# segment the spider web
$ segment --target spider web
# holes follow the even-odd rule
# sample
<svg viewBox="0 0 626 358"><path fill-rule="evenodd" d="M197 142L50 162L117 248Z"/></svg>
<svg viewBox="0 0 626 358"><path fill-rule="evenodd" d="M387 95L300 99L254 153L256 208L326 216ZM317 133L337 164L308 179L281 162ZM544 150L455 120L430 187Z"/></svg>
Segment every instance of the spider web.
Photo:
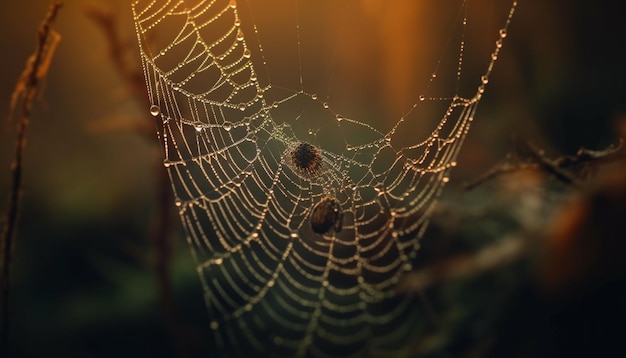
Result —
<svg viewBox="0 0 626 358"><path fill-rule="evenodd" d="M203 287L214 341L224 355L259 354L285 356L376 355L399 350L416 329L420 313L410 297L397 294L393 289L405 272L410 270L432 210L454 166L495 63L516 5L514 1L484 72L469 96L461 97L458 87L463 63L464 37L457 42L456 89L447 97L429 97L429 87L438 80L436 70L412 108L387 130L338 112L328 100L306 90L302 77L302 59L298 18L296 23L300 88L281 88L271 77L253 10L245 22L239 2L224 0L191 1L139 0L132 7L152 116L158 119L157 130L179 212ZM341 229L319 234L312 231L311 216L316 204L330 197L340 206ZM406 138L407 128L415 128L420 108L430 103L444 108L438 122L424 138ZM305 141L317 149L321 165L315 173L304 172L294 163L293 150ZM465 34L467 4L463 3L459 12L460 34Z"/></svg>

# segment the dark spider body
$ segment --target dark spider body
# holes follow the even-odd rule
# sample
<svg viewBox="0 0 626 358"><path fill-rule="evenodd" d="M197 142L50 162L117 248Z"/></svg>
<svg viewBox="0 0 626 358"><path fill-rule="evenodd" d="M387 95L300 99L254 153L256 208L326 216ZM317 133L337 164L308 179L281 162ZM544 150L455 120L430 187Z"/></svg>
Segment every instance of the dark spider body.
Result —
<svg viewBox="0 0 626 358"><path fill-rule="evenodd" d="M341 231L343 219L343 213L338 202L337 202L335 198L330 197L326 197L316 204L313 209L311 215L311 227L314 232L322 235L328 232L332 227L336 233L337 232Z"/></svg>
<svg viewBox="0 0 626 358"><path fill-rule="evenodd" d="M291 163L298 172L306 176L314 176L321 172L322 168L322 159L320 151L314 146L306 142L301 142L290 152L291 159Z"/></svg>

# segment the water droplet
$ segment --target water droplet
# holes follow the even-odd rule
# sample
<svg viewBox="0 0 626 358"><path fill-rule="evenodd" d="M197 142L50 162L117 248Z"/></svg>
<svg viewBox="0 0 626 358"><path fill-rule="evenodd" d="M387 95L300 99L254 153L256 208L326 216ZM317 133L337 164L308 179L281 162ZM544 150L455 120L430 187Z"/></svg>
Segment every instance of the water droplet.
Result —
<svg viewBox="0 0 626 358"><path fill-rule="evenodd" d="M363 283L364 281L364 280L363 276L358 276L357 278L357 282L359 283Z"/></svg>
<svg viewBox="0 0 626 358"><path fill-rule="evenodd" d="M342 115L338 114L336 116L336 120L338 121L342 121L344 118Z"/></svg>
<svg viewBox="0 0 626 358"><path fill-rule="evenodd" d="M315 134L314 133L313 129L309 128L308 130L308 134L311 135Z"/></svg>
<svg viewBox="0 0 626 358"><path fill-rule="evenodd" d="M484 75L481 78L481 82L484 84L488 84L489 80L488 76Z"/></svg>
<svg viewBox="0 0 626 358"><path fill-rule="evenodd" d="M239 110L244 111L246 109L246 105L245 103L241 103L240 105L239 103Z"/></svg>
<svg viewBox="0 0 626 358"><path fill-rule="evenodd" d="M168 159L164 159L164 160L163 164L165 168L168 168L171 164L170 160Z"/></svg>
<svg viewBox="0 0 626 358"><path fill-rule="evenodd" d="M315 100L319 99L318 98L317 94L311 94L311 99Z"/></svg>
<svg viewBox="0 0 626 358"><path fill-rule="evenodd" d="M210 324L210 328L213 330L217 330L219 327L219 326L218 322L214 321L213 320Z"/></svg>
<svg viewBox="0 0 626 358"><path fill-rule="evenodd" d="M442 178L442 182L444 183L448 183L449 181L449 177L445 176Z"/></svg>
<svg viewBox="0 0 626 358"><path fill-rule="evenodd" d="M478 93L483 94L485 90L485 89L484 85L480 85L478 88Z"/></svg>
<svg viewBox="0 0 626 358"><path fill-rule="evenodd" d="M223 263L223 259L222 258L218 258L214 260L214 264L217 265L221 265Z"/></svg>
<svg viewBox="0 0 626 358"><path fill-rule="evenodd" d="M504 28L503 28L499 30L499 34L501 38L506 38L507 34L507 30Z"/></svg>
<svg viewBox="0 0 626 358"><path fill-rule="evenodd" d="M325 279L322 283L323 288L324 287L328 287L329 286L329 282L326 280Z"/></svg>
<svg viewBox="0 0 626 358"><path fill-rule="evenodd" d="M243 53L243 57L246 58L250 58L251 56L251 51L249 49L245 49Z"/></svg>
<svg viewBox="0 0 626 358"><path fill-rule="evenodd" d="M239 26L241 25L241 20L237 18L236 20L235 18L234 25L238 27Z"/></svg>
<svg viewBox="0 0 626 358"><path fill-rule="evenodd" d="M177 207L181 207L182 205L182 200L178 198L176 198L175 201L175 206Z"/></svg>
<svg viewBox="0 0 626 358"><path fill-rule="evenodd" d="M152 105L149 110L150 110L150 114L153 116L158 116L161 112L160 107L157 105Z"/></svg>
<svg viewBox="0 0 626 358"><path fill-rule="evenodd" d="M253 306L251 303L249 303L244 306L244 310L249 312L250 311L252 310Z"/></svg>
<svg viewBox="0 0 626 358"><path fill-rule="evenodd" d="M294 231L295 232L291 232L290 235L291 238L296 238L298 237L298 233Z"/></svg>
<svg viewBox="0 0 626 358"><path fill-rule="evenodd" d="M493 61L497 60L498 56L497 53L493 52L491 56L492 60L495 60Z"/></svg>
<svg viewBox="0 0 626 358"><path fill-rule="evenodd" d="M433 77L433 79L437 77L437 73L433 73L431 76L432 79Z"/></svg>
<svg viewBox="0 0 626 358"><path fill-rule="evenodd" d="M230 0L229 6L233 9L235 9L237 7L236 0Z"/></svg>
<svg viewBox="0 0 626 358"><path fill-rule="evenodd" d="M244 39L244 35L242 30L240 29L238 29L236 39L238 41L243 41Z"/></svg>
<svg viewBox="0 0 626 358"><path fill-rule="evenodd" d="M327 109L329 108L329 104L326 102L324 102L323 105L324 108Z"/></svg>
<svg viewBox="0 0 626 358"><path fill-rule="evenodd" d="M403 266L404 270L406 271L410 271L412 269L412 265L409 263L405 263Z"/></svg>
<svg viewBox="0 0 626 358"><path fill-rule="evenodd" d="M172 89L177 91L178 90L180 89L180 84L178 83L173 83L172 85Z"/></svg>
<svg viewBox="0 0 626 358"><path fill-rule="evenodd" d="M279 104L278 106L278 102L274 101L276 102L273 102L272 106L275 108L278 108Z"/></svg>
<svg viewBox="0 0 626 358"><path fill-rule="evenodd" d="M388 134L386 134L384 138L386 142L391 142L392 138L392 136L389 132Z"/></svg>
<svg viewBox="0 0 626 358"><path fill-rule="evenodd" d="M496 42L496 46L497 48L501 48L503 44L502 39L498 39Z"/></svg>
<svg viewBox="0 0 626 358"><path fill-rule="evenodd" d="M267 282L267 286L269 287L273 287L275 285L275 281L274 280L270 280Z"/></svg>
<svg viewBox="0 0 626 358"><path fill-rule="evenodd" d="M398 237L398 231L395 230L391 232L392 239L393 237L394 239Z"/></svg>
<svg viewBox="0 0 626 358"><path fill-rule="evenodd" d="M420 95L419 98L420 101L424 101L425 100L425 96L424 95Z"/></svg>
<svg viewBox="0 0 626 358"><path fill-rule="evenodd" d="M201 132L203 130L203 126L202 123L196 123L194 126L196 131L199 132Z"/></svg>
<svg viewBox="0 0 626 358"><path fill-rule="evenodd" d="M224 130L229 131L232 129L233 125L231 122L225 121L227 122L224 122L223 126Z"/></svg>

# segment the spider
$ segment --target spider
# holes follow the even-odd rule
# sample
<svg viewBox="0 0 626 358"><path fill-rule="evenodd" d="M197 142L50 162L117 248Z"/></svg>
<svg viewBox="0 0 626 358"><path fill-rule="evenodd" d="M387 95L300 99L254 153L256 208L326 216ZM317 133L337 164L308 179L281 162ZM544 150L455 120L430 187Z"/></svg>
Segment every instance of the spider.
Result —
<svg viewBox="0 0 626 358"><path fill-rule="evenodd" d="M342 212L339 204L335 198L331 197L326 197L316 204L313 209L311 215L311 227L314 232L322 235L328 232L332 227L336 233L337 232L341 231L343 220L343 212Z"/></svg>
<svg viewBox="0 0 626 358"><path fill-rule="evenodd" d="M321 154L318 148L306 142L302 142L289 151L289 154L292 168L302 176L309 178L314 177L321 173L323 168Z"/></svg>

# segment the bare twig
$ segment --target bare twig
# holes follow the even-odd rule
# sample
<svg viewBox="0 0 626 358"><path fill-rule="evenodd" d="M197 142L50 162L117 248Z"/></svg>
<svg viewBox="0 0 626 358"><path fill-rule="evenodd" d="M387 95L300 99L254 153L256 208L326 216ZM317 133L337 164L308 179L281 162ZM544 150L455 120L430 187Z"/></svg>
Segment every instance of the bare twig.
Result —
<svg viewBox="0 0 626 358"><path fill-rule="evenodd" d="M155 216L155 226L151 235L151 241L155 254L153 262L157 280L157 286L159 302L168 328L178 347L181 356L190 356L192 351L190 339L194 338L190 328L186 326L180 318L174 302L170 277L170 265L173 238L171 234L173 200L169 178L163 166L157 160L158 165L155 169L158 187L158 211ZM99 26L106 38L109 48L109 55L117 71L125 81L131 90L136 102L147 108L147 99L143 74L139 69L133 68L128 60L131 48L127 42L123 41L118 31L115 14L96 7L87 8L87 15ZM146 126L137 127L138 133L153 140L154 124L146 122Z"/></svg>
<svg viewBox="0 0 626 358"><path fill-rule="evenodd" d="M0 285L1 289L1 331L2 331L0 352L6 353L8 349L9 325L8 320L8 301L10 289L10 275L20 211L20 204L22 173L23 152L26 145L26 130L31 116L33 100L38 91L39 86L46 76L57 45L60 40L60 35L52 29L57 14L62 5L62 1L55 1L50 7L45 18L40 25L37 38L36 50L27 61L26 65L15 87L11 100L11 113L15 112L19 103L21 104L18 125L15 157L12 167L12 180L7 213L7 223L4 229L0 244L0 252L2 256L2 272Z"/></svg>
<svg viewBox="0 0 626 358"><path fill-rule="evenodd" d="M480 185L499 176L511 173L518 172L526 170L538 170L539 166L535 163L519 163L513 164L506 162L508 163L501 164L494 167L487 172L476 179L469 183L464 184L464 188L467 190L471 190Z"/></svg>
<svg viewBox="0 0 626 358"><path fill-rule="evenodd" d="M562 182L566 184L571 185L578 187L580 184L578 179L573 174L569 172L565 169L558 167L552 160L548 158L538 149L532 144L525 141L520 141L520 143L523 147L529 154L532 159L539 165L541 169L552 175L557 179Z"/></svg>
<svg viewBox="0 0 626 358"><path fill-rule="evenodd" d="M108 46L109 57L113 63L115 68L133 92L133 95L138 103L147 103L144 78L143 73L139 70L132 67L127 59L131 51L131 47L129 43L123 40L119 33L117 25L117 19L113 13L97 7L88 7L86 11L87 16L99 27L105 36Z"/></svg>
<svg viewBox="0 0 626 358"><path fill-rule="evenodd" d="M576 155L570 156L564 156L553 160L548 158L532 144L526 142L520 141L520 147L529 154L530 159L525 162L511 163L507 162L495 166L483 175L471 182L464 185L466 190L471 190L485 182L502 175L526 170L543 171L551 175L564 184L570 185L578 187L581 183L580 177L573 172L575 168L586 165L588 166L595 165L617 160L624 160L626 157L623 151L623 144L621 139L618 146L612 146L604 150L596 151L583 148L579 149Z"/></svg>
<svg viewBox="0 0 626 358"><path fill-rule="evenodd" d="M553 162L558 166L564 168L569 168L592 162L601 162L610 161L618 159L625 159L624 153L622 152L623 148L623 141L621 138L619 144L616 146L611 146L604 150L597 151L584 148L580 148L575 156L565 156L557 159Z"/></svg>

